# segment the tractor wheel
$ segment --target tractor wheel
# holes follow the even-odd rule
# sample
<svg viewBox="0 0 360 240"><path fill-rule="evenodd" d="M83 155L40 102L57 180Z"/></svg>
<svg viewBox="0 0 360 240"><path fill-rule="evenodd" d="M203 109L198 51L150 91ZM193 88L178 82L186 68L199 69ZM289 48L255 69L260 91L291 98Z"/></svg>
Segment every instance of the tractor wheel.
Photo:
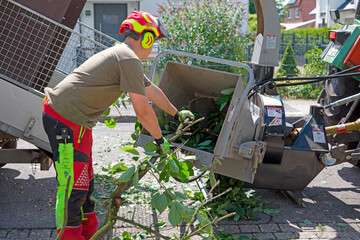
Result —
<svg viewBox="0 0 360 240"><path fill-rule="evenodd" d="M324 86L319 96L318 101L322 106L324 106L346 97L356 94L360 92L359 85L359 81L351 77L346 77L344 78L339 78L329 79L325 81ZM325 126L330 126L339 124L340 120L346 116L350 110L352 105L355 102L351 102L337 107L331 108L327 108L324 112L324 120ZM328 136L328 142L333 146L339 143L343 143L347 145L349 151L351 149L355 149L358 147L359 141L349 141L342 137L339 133L336 139L332 136ZM351 122L357 120L360 116L360 104L359 103L347 121L347 122ZM360 167L360 161L352 163L356 166Z"/></svg>
<svg viewBox="0 0 360 240"><path fill-rule="evenodd" d="M8 141L1 143L0 146L1 149L16 149L17 145L17 140L8 140ZM0 168L1 168L7 164L0 164Z"/></svg>

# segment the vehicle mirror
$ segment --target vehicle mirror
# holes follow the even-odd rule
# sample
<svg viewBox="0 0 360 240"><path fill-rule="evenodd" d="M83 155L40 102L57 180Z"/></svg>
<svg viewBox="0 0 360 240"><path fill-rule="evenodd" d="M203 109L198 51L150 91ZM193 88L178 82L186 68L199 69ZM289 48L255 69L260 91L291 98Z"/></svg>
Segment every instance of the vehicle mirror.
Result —
<svg viewBox="0 0 360 240"><path fill-rule="evenodd" d="M331 10L330 13L331 19L335 22L336 22L340 19L340 15L339 10Z"/></svg>

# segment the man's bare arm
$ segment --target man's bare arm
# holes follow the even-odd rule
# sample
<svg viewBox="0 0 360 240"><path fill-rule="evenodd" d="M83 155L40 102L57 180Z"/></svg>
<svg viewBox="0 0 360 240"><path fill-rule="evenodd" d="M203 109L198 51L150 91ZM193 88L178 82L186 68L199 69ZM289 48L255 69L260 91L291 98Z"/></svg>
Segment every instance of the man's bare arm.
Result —
<svg viewBox="0 0 360 240"><path fill-rule="evenodd" d="M139 120L143 126L151 135L153 138L158 139L162 137L161 131L158 122L157 118L154 111L150 105L147 97L139 94L129 92L129 95L136 114Z"/></svg>
<svg viewBox="0 0 360 240"><path fill-rule="evenodd" d="M177 109L173 105L168 99L162 90L157 86L153 84L149 85L151 86L146 87L146 89L147 97L158 107L172 116L175 116Z"/></svg>

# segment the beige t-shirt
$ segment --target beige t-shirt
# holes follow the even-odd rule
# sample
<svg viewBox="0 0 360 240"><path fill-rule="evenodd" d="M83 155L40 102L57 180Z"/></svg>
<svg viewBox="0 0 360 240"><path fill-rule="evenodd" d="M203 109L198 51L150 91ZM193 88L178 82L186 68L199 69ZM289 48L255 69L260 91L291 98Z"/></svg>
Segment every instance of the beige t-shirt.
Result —
<svg viewBox="0 0 360 240"><path fill-rule="evenodd" d="M146 96L145 87L151 84L149 80L144 74L143 67L139 59L128 44L123 43L97 53L77 68L55 87L53 89L49 88L45 88L45 95L47 96L49 105L64 118L76 124L84 126L90 129L94 126L95 122L108 107L116 101L123 92L130 92L140 94Z"/></svg>

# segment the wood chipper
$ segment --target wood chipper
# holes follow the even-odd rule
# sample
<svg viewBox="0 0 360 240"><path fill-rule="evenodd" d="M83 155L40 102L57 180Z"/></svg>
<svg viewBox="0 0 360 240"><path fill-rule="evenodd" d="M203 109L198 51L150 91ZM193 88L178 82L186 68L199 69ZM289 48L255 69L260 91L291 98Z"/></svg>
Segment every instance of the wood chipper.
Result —
<svg viewBox="0 0 360 240"><path fill-rule="evenodd" d="M326 166L347 162L357 163L359 159L359 109L357 105L359 94L349 97L348 87L352 88L350 93L359 93L359 82L351 77L359 73L346 73L355 69L342 70L357 65L358 55L356 51L359 44L353 43L358 39L359 31L357 17L354 25L343 26L341 31L330 31L330 36L334 36L334 32L339 36L345 32L346 37L341 44L334 39L325 52L325 62L331 56L335 57L340 52L342 57L341 61L348 60L348 65L336 66L334 60L330 61L334 66L330 76L321 76L313 79L301 78L299 84L307 84L311 81L325 81L325 88L319 98L319 105L311 106L307 115L292 122L286 118L284 104L276 89L276 80L285 81L295 79L273 79L274 69L279 63L280 23L274 1L255 0L258 19L258 29L251 63L252 68L245 64L174 51L164 51L155 58L151 75L153 80L159 57L166 54L178 56L180 59L191 58L242 68L244 74L235 74L191 65L186 62L167 62L159 86L179 110L187 104L191 111L201 113L206 118L208 113L212 111L213 105L209 99L219 97L222 90L232 87L235 91L226 113L226 117L212 153L184 146L182 150L196 154L200 158L193 163L200 168L213 164L216 159L222 164L216 164L213 172L248 182L251 187L284 190L303 190L322 170ZM139 140L140 145L152 139L143 130ZM201 103L189 106L189 102L199 98L203 99ZM161 116L161 110L154 106L156 113Z"/></svg>

